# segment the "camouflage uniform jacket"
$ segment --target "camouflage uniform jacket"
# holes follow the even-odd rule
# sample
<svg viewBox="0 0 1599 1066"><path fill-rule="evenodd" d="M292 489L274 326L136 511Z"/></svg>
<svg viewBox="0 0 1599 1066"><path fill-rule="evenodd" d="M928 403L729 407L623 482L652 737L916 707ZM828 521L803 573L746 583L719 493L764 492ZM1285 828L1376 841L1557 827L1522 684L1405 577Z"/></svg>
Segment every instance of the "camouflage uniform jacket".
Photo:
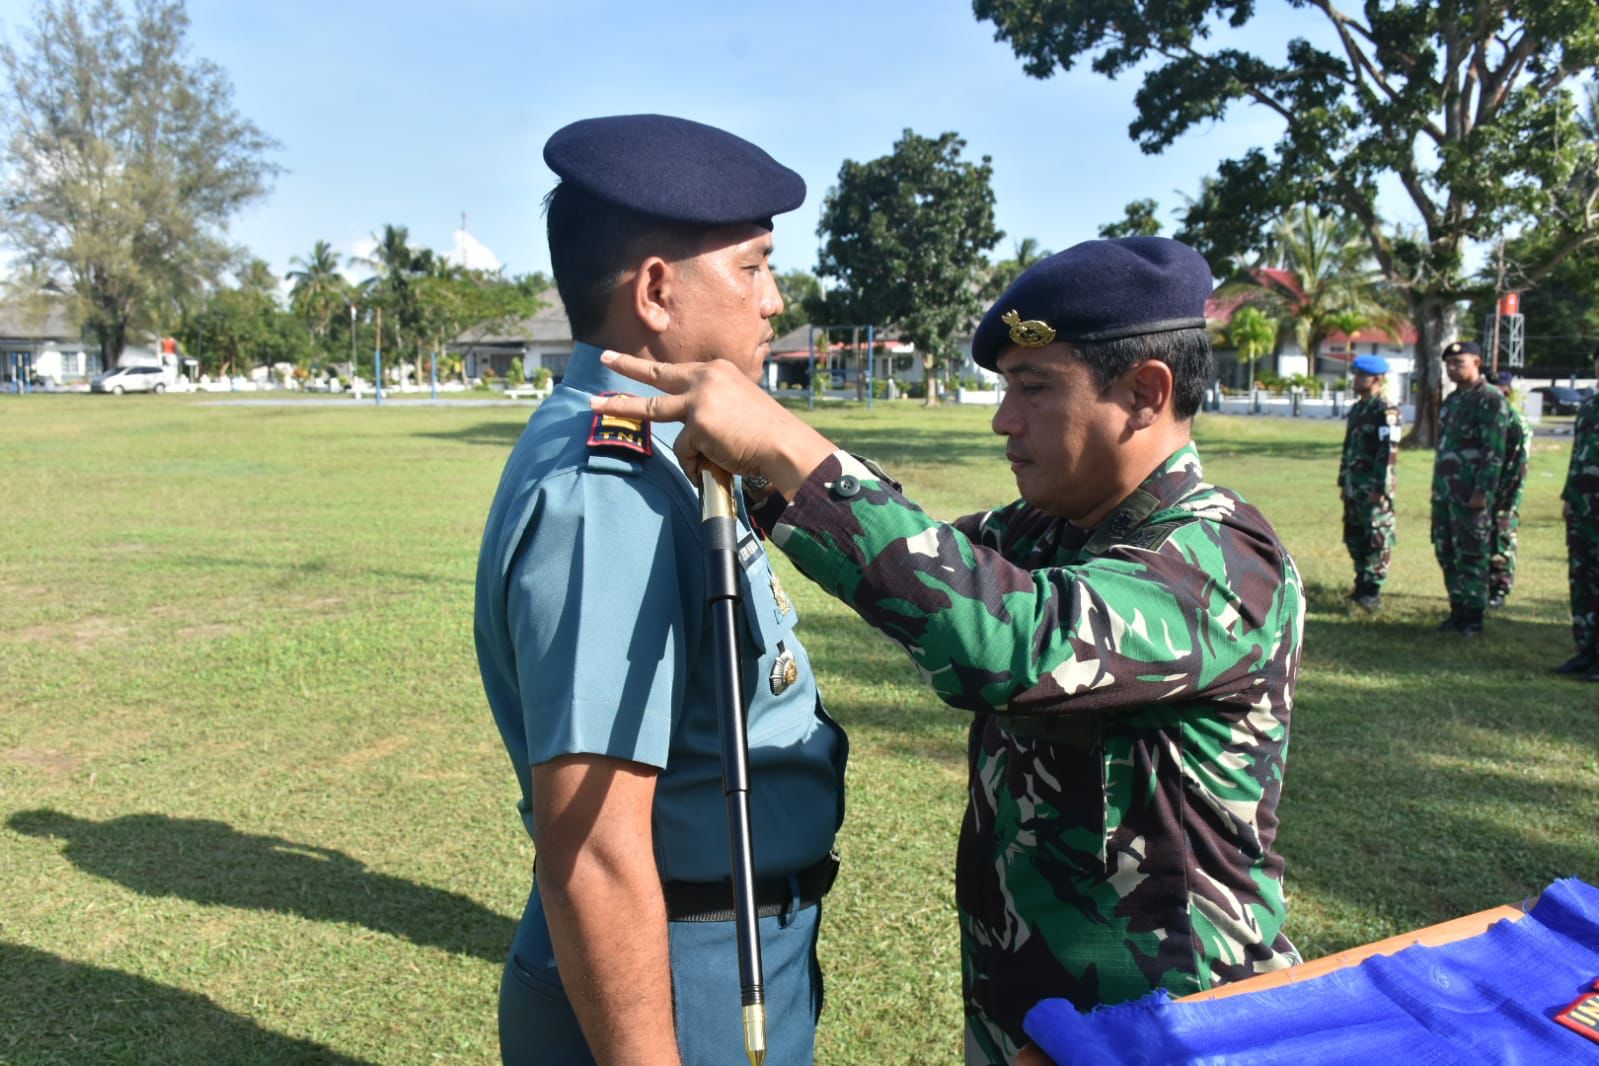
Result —
<svg viewBox="0 0 1599 1066"><path fill-rule="evenodd" d="M1439 434L1432 489L1432 501L1466 505L1475 492L1481 492L1486 506L1491 509L1495 503L1505 466L1508 406L1499 390L1480 378L1475 385L1459 387L1444 400L1439 415Z"/></svg>
<svg viewBox="0 0 1599 1066"><path fill-rule="evenodd" d="M1515 403L1507 401L1505 405L1506 417L1506 433L1505 456L1494 509L1499 512L1519 510L1529 464L1530 447L1533 435L1531 426L1522 410Z"/></svg>
<svg viewBox="0 0 1599 1066"><path fill-rule="evenodd" d="M1400 410L1379 395L1357 401L1349 410L1337 485L1344 497L1367 503L1375 493L1392 498L1400 434Z"/></svg>
<svg viewBox="0 0 1599 1066"><path fill-rule="evenodd" d="M1590 397L1581 404L1575 423L1572 449L1567 476L1561 497L1573 516L1591 517L1599 514L1599 397Z"/></svg>
<svg viewBox="0 0 1599 1066"><path fill-rule="evenodd" d="M1298 571L1264 517L1232 493L1205 483L1195 449L1179 449L1098 527L1087 532L1020 502L944 525L926 515L877 472L844 453L834 453L802 486L774 530L774 541L809 576L906 649L942 700L977 713L969 737L969 798L957 864L957 896L966 932L967 1009L990 1014L1017 1040L1022 1012L1045 996L1067 996L1080 1006L1131 999L1159 985L1183 993L1293 964L1298 958L1286 936L1282 865L1273 848L1302 634L1304 602Z"/></svg>

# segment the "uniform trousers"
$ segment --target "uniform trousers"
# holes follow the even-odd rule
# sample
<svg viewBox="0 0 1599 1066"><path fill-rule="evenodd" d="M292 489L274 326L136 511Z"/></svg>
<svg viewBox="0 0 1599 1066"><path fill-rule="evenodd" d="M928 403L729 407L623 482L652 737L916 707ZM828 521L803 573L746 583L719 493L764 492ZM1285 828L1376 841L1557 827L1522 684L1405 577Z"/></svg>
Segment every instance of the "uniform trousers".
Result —
<svg viewBox="0 0 1599 1066"><path fill-rule="evenodd" d="M1572 512L1566 519L1569 588L1574 641L1578 654L1599 654L1599 525L1593 517Z"/></svg>
<svg viewBox="0 0 1599 1066"><path fill-rule="evenodd" d="M528 902L502 976L499 1004L499 1029L502 1059L506 1066L595 1066L556 969L541 899L535 886ZM676 1032L683 1066L722 1066L745 1061L734 921L668 923ZM822 978L816 952L821 907L820 903L783 915L759 919L765 990L769 1063L802 1066L813 1061L815 1031L823 1000ZM629 915L617 915L617 923L628 923Z"/></svg>
<svg viewBox="0 0 1599 1066"><path fill-rule="evenodd" d="M1453 501L1434 500L1432 506L1432 539L1436 557L1442 569L1450 603L1456 607L1479 610L1486 607L1488 596L1489 561L1492 545L1492 511L1487 508L1472 509Z"/></svg>

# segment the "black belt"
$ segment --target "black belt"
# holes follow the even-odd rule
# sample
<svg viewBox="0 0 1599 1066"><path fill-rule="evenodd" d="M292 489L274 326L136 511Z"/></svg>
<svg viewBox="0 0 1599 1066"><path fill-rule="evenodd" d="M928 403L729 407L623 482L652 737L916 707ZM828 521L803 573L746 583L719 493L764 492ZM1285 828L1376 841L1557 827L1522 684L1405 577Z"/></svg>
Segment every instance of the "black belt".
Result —
<svg viewBox="0 0 1599 1066"><path fill-rule="evenodd" d="M815 905L827 894L837 876L839 861L836 851L808 867L791 875L756 879L755 894L758 917L769 917ZM731 879L714 882L668 881L662 884L668 918L673 921L710 922L734 920Z"/></svg>
<svg viewBox="0 0 1599 1066"><path fill-rule="evenodd" d="M1079 748L1093 748L1100 742L1102 734L1102 714L1093 712L1035 716L1025 715L997 714L993 716L994 722L1008 732L1061 745Z"/></svg>

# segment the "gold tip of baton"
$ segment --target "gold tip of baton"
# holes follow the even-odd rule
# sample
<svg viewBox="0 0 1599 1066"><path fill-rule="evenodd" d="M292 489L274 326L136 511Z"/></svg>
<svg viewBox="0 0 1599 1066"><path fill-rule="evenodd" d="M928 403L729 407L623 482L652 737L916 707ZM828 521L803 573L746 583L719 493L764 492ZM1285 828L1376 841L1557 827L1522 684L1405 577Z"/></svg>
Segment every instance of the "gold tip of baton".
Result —
<svg viewBox="0 0 1599 1066"><path fill-rule="evenodd" d="M763 1066L766 1058L765 1022L765 1013L764 1004L753 1004L742 1007L746 1052L751 1066Z"/></svg>
<svg viewBox="0 0 1599 1066"><path fill-rule="evenodd" d="M734 508L731 492L731 476L718 468L707 466L701 470L702 492L702 521L718 518L733 518Z"/></svg>

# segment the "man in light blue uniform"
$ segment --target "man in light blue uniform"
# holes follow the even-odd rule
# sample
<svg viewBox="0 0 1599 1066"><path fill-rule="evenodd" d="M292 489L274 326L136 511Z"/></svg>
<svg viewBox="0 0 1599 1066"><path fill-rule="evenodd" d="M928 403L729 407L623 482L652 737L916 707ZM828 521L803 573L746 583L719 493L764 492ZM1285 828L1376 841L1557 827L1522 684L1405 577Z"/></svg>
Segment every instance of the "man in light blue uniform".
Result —
<svg viewBox="0 0 1599 1066"><path fill-rule="evenodd" d="M536 412L508 460L484 533L477 578L475 634L484 687L521 787L520 809L537 851L534 885L501 981L501 1052L506 1063L729 1063L743 1058L727 837L698 493L672 453L678 427L597 417L588 397L614 391L648 392L600 364L605 347L672 363L729 356L756 378L782 304L769 269L771 217L803 202L804 182L753 145L722 131L680 119L643 115L586 120L560 130L545 147L545 159L563 180L546 202L553 269L578 343L563 382ZM830 849L842 816L847 739L822 708L791 607L741 506L742 678L748 707L752 810L771 1063L809 1063L822 996L815 951L821 904L837 866Z"/></svg>

